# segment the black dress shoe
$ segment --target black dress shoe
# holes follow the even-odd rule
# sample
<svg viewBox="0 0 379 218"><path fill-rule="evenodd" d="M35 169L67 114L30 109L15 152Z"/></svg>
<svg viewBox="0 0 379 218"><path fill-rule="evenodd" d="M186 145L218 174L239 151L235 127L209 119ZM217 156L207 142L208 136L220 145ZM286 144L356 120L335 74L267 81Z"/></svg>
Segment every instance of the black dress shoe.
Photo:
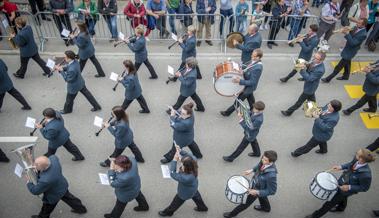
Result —
<svg viewBox="0 0 379 218"><path fill-rule="evenodd" d="M270 212L270 210L262 207L259 205L255 205L254 208L255 210L263 212Z"/></svg>
<svg viewBox="0 0 379 218"><path fill-rule="evenodd" d="M299 78L296 80L300 81L304 81L304 78Z"/></svg>
<svg viewBox="0 0 379 218"><path fill-rule="evenodd" d="M74 157L73 156L72 161L81 161L86 159L83 157L78 158L80 157Z"/></svg>
<svg viewBox="0 0 379 218"><path fill-rule="evenodd" d="M272 49L272 44L267 44L267 47L270 49Z"/></svg>
<svg viewBox="0 0 379 218"><path fill-rule="evenodd" d="M379 217L379 210L373 210L373 214L377 217Z"/></svg>
<svg viewBox="0 0 379 218"><path fill-rule="evenodd" d="M14 76L21 79L24 79L24 76L22 75L18 75L20 74L13 73Z"/></svg>
<svg viewBox="0 0 379 218"><path fill-rule="evenodd" d="M331 81L329 79L323 78L320 80L324 83L329 83Z"/></svg>
<svg viewBox="0 0 379 218"><path fill-rule="evenodd" d="M5 162L6 163L11 161L5 156L0 158L0 162Z"/></svg>
<svg viewBox="0 0 379 218"><path fill-rule="evenodd" d="M169 214L168 214L163 211L159 211L158 214L161 216L173 216Z"/></svg>
<svg viewBox="0 0 379 218"><path fill-rule="evenodd" d="M110 215L112 214L104 214L104 218L114 218Z"/></svg>
<svg viewBox="0 0 379 218"><path fill-rule="evenodd" d="M24 106L20 109L25 110L30 110L33 109L29 106Z"/></svg>
<svg viewBox="0 0 379 218"><path fill-rule="evenodd" d="M213 46L213 43L209 40L204 41L210 46Z"/></svg>
<svg viewBox="0 0 379 218"><path fill-rule="evenodd" d="M220 114L225 117L227 117L231 114L229 114L225 111L220 111Z"/></svg>
<svg viewBox="0 0 379 218"><path fill-rule="evenodd" d="M230 212L225 212L227 213L223 213L223 217L226 218L232 218L232 215L231 217Z"/></svg>
<svg viewBox="0 0 379 218"><path fill-rule="evenodd" d="M79 214L83 214L87 212L86 208L85 210L79 210L81 211L77 210L71 209L71 212L74 213Z"/></svg>
<svg viewBox="0 0 379 218"><path fill-rule="evenodd" d="M194 210L200 212L204 212L208 211L208 208L203 208L199 209L198 207L195 207Z"/></svg>
<svg viewBox="0 0 379 218"><path fill-rule="evenodd" d="M366 112L371 113L375 113L376 111L369 108L364 108L363 111Z"/></svg>
<svg viewBox="0 0 379 218"><path fill-rule="evenodd" d="M46 76L50 75L48 74L50 73L44 73L41 75Z"/></svg>
<svg viewBox="0 0 379 218"><path fill-rule="evenodd" d="M333 208L328 211L331 212L342 212L345 210L342 210L336 207Z"/></svg>
<svg viewBox="0 0 379 218"><path fill-rule="evenodd" d="M204 112L206 110L204 109L200 109L196 108L193 110L200 112Z"/></svg>
<svg viewBox="0 0 379 218"><path fill-rule="evenodd" d="M233 159L228 156L223 156L223 160L227 162L233 162Z"/></svg>
<svg viewBox="0 0 379 218"><path fill-rule="evenodd" d="M292 43L287 44L291 47L294 47L294 44Z"/></svg>
<svg viewBox="0 0 379 218"><path fill-rule="evenodd" d="M294 157L298 157L300 155L297 155L293 152L291 152L291 156Z"/></svg>
<svg viewBox="0 0 379 218"><path fill-rule="evenodd" d="M348 80L348 78L341 77L339 77L335 79L339 80Z"/></svg>
<svg viewBox="0 0 379 218"><path fill-rule="evenodd" d="M109 167L109 165L108 164L104 162L100 162L99 166L100 165L102 167Z"/></svg>
<svg viewBox="0 0 379 218"><path fill-rule="evenodd" d="M163 164L165 164L171 162L165 158L164 158L159 161Z"/></svg>
<svg viewBox="0 0 379 218"><path fill-rule="evenodd" d="M279 45L275 42L272 42L272 45L277 46Z"/></svg>
<svg viewBox="0 0 379 218"><path fill-rule="evenodd" d="M291 116L292 113L291 113L287 111L281 111L282 115L287 116Z"/></svg>
<svg viewBox="0 0 379 218"><path fill-rule="evenodd" d="M328 152L323 152L319 149L314 152L318 154L324 154Z"/></svg>
<svg viewBox="0 0 379 218"><path fill-rule="evenodd" d="M150 111L149 110L145 110L141 109L143 110L139 110L139 113L150 113Z"/></svg>
<svg viewBox="0 0 379 218"><path fill-rule="evenodd" d="M152 77L154 76L150 76L149 79L157 79L159 77L156 76Z"/></svg>
<svg viewBox="0 0 379 218"><path fill-rule="evenodd" d="M347 110L343 110L343 112L342 110L343 114L348 116L352 113L351 112Z"/></svg>
<svg viewBox="0 0 379 218"><path fill-rule="evenodd" d="M149 209L149 207L143 207L137 206L133 208L133 210L138 212L143 211L148 211Z"/></svg>
<svg viewBox="0 0 379 218"><path fill-rule="evenodd" d="M280 81L284 83L285 83L289 80L285 77L281 78L280 77Z"/></svg>
<svg viewBox="0 0 379 218"><path fill-rule="evenodd" d="M144 163L145 161L143 158L141 159L137 159L135 160L139 163Z"/></svg>
<svg viewBox="0 0 379 218"><path fill-rule="evenodd" d="M96 74L95 76L96 78L105 77L105 75L100 74Z"/></svg>
<svg viewBox="0 0 379 218"><path fill-rule="evenodd" d="M255 152L251 152L247 154L249 155L247 156L254 157L260 157L260 155L253 153Z"/></svg>
<svg viewBox="0 0 379 218"><path fill-rule="evenodd" d="M93 108L92 107L91 112L93 112L101 110L101 107L97 108Z"/></svg>

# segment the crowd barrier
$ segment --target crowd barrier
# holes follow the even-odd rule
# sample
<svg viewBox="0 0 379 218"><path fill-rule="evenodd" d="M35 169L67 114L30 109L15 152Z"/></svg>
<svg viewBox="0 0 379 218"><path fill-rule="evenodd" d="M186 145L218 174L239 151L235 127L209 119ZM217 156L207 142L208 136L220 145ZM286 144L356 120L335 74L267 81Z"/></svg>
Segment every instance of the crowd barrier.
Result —
<svg viewBox="0 0 379 218"><path fill-rule="evenodd" d="M273 31L279 31L274 41L287 41L299 33L302 34L306 32L309 25L314 23L318 24L318 17L313 15L304 16L302 17L290 15L282 20L280 24L273 22L273 16L267 15L257 21L253 15L247 15L246 20L241 23L239 17L234 15L227 17L217 13L212 15L202 14L168 14L163 17L161 22L157 22L154 30L152 30L148 36L150 41L172 41L170 33L176 31L178 36L185 34L188 24L188 20L192 19L192 24L198 29L201 23L198 19L199 16L206 16L214 21L210 28L210 38L207 38L205 27L202 34L197 33L197 40L209 40L220 45L220 51L225 53L229 51L226 45L227 34L237 31L246 32L246 27L251 23L256 23L261 25L260 33L264 42L268 41ZM58 16L50 12L39 12L33 15L27 11L19 11L20 15L27 16L28 24L32 26L34 33L40 44L40 50L44 51L45 45L49 39L65 39L61 34L62 29L73 30L77 21L87 22L87 26L93 26L90 30L90 34L95 36L96 40L109 40L118 37L118 33L121 32L127 37L134 35L134 30L133 19L129 19L125 14L118 14L113 17L99 14L100 15L86 17L80 12L62 16ZM1 27L2 33L0 37L5 38L10 37ZM53 21L48 21L41 19L45 17L49 18ZM143 25L145 32L148 30L147 25Z"/></svg>

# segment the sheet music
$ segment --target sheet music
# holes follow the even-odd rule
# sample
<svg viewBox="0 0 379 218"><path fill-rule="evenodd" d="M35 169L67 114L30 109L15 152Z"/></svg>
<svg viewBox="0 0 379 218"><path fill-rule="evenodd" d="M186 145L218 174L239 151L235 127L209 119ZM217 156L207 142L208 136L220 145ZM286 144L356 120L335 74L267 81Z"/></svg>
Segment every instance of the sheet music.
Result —
<svg viewBox="0 0 379 218"><path fill-rule="evenodd" d="M46 62L46 66L50 68L51 69L53 69L55 65L55 61L51 60L53 59L48 59L47 64Z"/></svg>
<svg viewBox="0 0 379 218"><path fill-rule="evenodd" d="M101 184L104 185L110 185L109 178L108 180L108 175L103 173L98 173L100 180Z"/></svg>
<svg viewBox="0 0 379 218"><path fill-rule="evenodd" d="M103 118L96 116L95 115L94 123L92 123L96 126L101 128L103 124Z"/></svg>
<svg viewBox="0 0 379 218"><path fill-rule="evenodd" d="M7 19L3 19L2 22L3 25L6 30L9 26L9 24L7 20Z"/></svg>
<svg viewBox="0 0 379 218"><path fill-rule="evenodd" d="M20 179L22 176L23 170L24 170L22 166L21 165L17 163L15 168L14 172Z"/></svg>
<svg viewBox="0 0 379 218"><path fill-rule="evenodd" d="M174 74L174 68L172 66L168 65L168 73L173 76L174 76L175 72Z"/></svg>
<svg viewBox="0 0 379 218"><path fill-rule="evenodd" d="M35 127L36 119L35 118L27 117L27 119L25 123L25 127L34 129Z"/></svg>
<svg viewBox="0 0 379 218"><path fill-rule="evenodd" d="M70 31L66 29L63 29L61 33L62 36L67 37L70 35Z"/></svg>
<svg viewBox="0 0 379 218"><path fill-rule="evenodd" d="M170 171L168 165L161 165L161 167L163 178L171 178L170 173Z"/></svg>
<svg viewBox="0 0 379 218"><path fill-rule="evenodd" d="M117 81L119 76L119 75L113 72L111 72L111 74L109 78L114 81Z"/></svg>
<svg viewBox="0 0 379 218"><path fill-rule="evenodd" d="M145 37L145 40L149 42L151 40L147 37Z"/></svg>
<svg viewBox="0 0 379 218"><path fill-rule="evenodd" d="M125 35L121 32L119 32L118 37L119 39L124 40L125 40Z"/></svg>
<svg viewBox="0 0 379 218"><path fill-rule="evenodd" d="M171 38L176 41L178 40L178 37L173 33L172 32Z"/></svg>

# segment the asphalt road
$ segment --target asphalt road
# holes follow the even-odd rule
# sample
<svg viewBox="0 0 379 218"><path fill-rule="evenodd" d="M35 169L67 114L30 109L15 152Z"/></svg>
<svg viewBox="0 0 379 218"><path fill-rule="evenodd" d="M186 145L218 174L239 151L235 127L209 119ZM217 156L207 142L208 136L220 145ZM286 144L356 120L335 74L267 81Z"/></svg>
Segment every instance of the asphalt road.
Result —
<svg viewBox="0 0 379 218"><path fill-rule="evenodd" d="M328 153L321 156L313 152L295 159L290 156L290 151L304 144L311 137L312 119L306 118L300 109L289 118L281 116L280 110L285 109L295 102L302 89L302 84L294 78L286 84L281 84L278 79L289 72L292 67L291 55L263 57L264 70L255 96L266 103L265 119L258 138L262 151L274 148L278 153L278 190L275 196L270 197L272 211L268 214L257 212L251 207L237 217L243 218L252 217L279 218L301 218L319 208L323 202L312 196L308 189L310 181L316 173L327 169L332 165L350 161L357 149L371 143L378 135L378 130L366 130L357 112L348 117L342 115L333 137L329 142ZM235 114L225 119L218 113L233 103L233 99L219 96L213 91L212 74L215 64L227 59L216 55L212 57L200 57L199 61L203 76L202 80L198 81L198 93L206 107L205 113L195 112L195 139L204 155L203 159L199 161L199 189L209 209L206 213L195 212L193 202L187 201L173 217L188 217L209 218L222 217L223 212L231 210L234 206L224 196L225 185L228 178L254 166L260 159L247 157L250 147L237 159L232 163L225 163L221 157L231 153L239 143L243 134ZM82 217L89 218L102 217L114 207L115 197L112 188L99 184L98 174L107 172L97 164L106 158L113 151L113 137L106 130L97 138L94 134L97 129L92 123L95 115L108 119L112 106L122 104L124 88L120 86L116 93L111 90L115 83L107 78L98 79L94 78L94 68L89 61L83 73L88 88L104 108L101 112L91 113L90 106L82 95L77 96L72 114L64 115L66 126L70 132L72 141L77 144L87 159L79 163L71 161L71 156L64 148L60 148L57 154L61 161L64 173L70 184L69 190L81 199L88 209L88 213L81 216L71 213L68 206L60 202L51 217L58 218L69 218ZM147 115L138 114L139 106L136 101L127 109L136 141L147 162L138 166L142 182L142 190L150 206L150 211L137 213L132 210L137 202L132 202L126 208L123 217L158 217L157 213L171 202L176 192L176 183L169 179L162 179L159 159L171 147L172 133L165 110L167 104L174 104L178 95L179 83L166 85L167 73L167 64L179 67L179 56L163 57L149 57L159 75L159 80L149 80L147 70L144 66L140 69L139 75L144 94L152 113ZM49 79L44 77L39 67L31 60L25 80L13 79L16 87L33 107L32 111L25 112L13 98L7 95L0 116L0 136L28 136L30 129L23 127L27 116L41 119L43 109L47 107L62 109L65 98L65 84L58 74ZM39 212L42 202L26 190L25 181L15 176L13 172L18 158L9 151L22 145L9 143L0 145L12 160L9 164L0 163L0 218L24 218ZM379 196L378 162L371 164L373 179L370 190L366 193L361 193L350 198L346 211L340 214L329 214L324 217L349 218L359 218L371 217L371 209L378 209ZM319 104L323 105L335 98L341 100L345 108L357 101L349 98L343 87L344 84L362 84L364 77L360 74L352 76L350 82L333 81L329 84L321 84L316 94ZM122 68L120 57L98 56L108 77L112 71L120 73ZM2 55L3 60L7 63L10 73L15 72L19 66L19 57ZM47 140L39 138L35 156L43 155L47 148ZM327 63L327 74L332 70L328 58ZM123 154L132 154L128 148Z"/></svg>

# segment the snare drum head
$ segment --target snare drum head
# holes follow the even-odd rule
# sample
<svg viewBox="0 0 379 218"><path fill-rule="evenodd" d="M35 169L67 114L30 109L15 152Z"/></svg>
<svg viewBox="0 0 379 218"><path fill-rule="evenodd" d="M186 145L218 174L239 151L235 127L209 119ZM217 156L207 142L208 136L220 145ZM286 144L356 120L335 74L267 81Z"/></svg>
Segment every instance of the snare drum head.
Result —
<svg viewBox="0 0 379 218"><path fill-rule="evenodd" d="M229 190L236 194L243 194L247 192L248 190L244 187L248 187L250 186L249 182L245 177L241 176L234 176L230 177L227 183Z"/></svg>
<svg viewBox="0 0 379 218"><path fill-rule="evenodd" d="M318 173L316 177L316 180L319 185L320 186L324 189L329 191L336 190L338 186L338 182L335 176L332 174L328 172L320 172L322 173Z"/></svg>
<svg viewBox="0 0 379 218"><path fill-rule="evenodd" d="M233 77L237 77L241 79L243 79L242 75L241 74L233 73L225 73L219 77L214 81L214 85L215 91L219 94L223 96L232 97L239 94L239 93L243 91L244 87L245 86L242 86L237 83L233 83L232 81Z"/></svg>

